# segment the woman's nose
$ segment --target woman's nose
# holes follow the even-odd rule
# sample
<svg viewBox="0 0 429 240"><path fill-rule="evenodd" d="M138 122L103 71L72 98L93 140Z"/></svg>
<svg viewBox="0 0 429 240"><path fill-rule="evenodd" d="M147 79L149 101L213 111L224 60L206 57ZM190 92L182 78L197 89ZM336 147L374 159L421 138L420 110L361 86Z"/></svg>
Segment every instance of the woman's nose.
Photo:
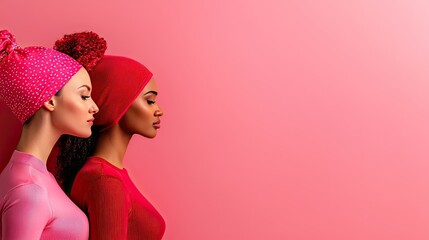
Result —
<svg viewBox="0 0 429 240"><path fill-rule="evenodd" d="M164 115L164 113L161 108L162 107L158 107L158 108L155 112L155 116L158 116L159 117Z"/></svg>
<svg viewBox="0 0 429 240"><path fill-rule="evenodd" d="M97 105L92 99L91 97L92 102L91 109L90 107L90 112L93 114L95 114L99 112L99 109Z"/></svg>

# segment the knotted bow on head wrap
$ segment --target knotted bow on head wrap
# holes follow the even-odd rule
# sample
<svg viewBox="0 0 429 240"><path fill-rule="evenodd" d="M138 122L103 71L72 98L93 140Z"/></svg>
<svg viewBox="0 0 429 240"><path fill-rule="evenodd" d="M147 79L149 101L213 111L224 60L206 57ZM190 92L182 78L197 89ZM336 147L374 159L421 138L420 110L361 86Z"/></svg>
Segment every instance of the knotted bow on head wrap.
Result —
<svg viewBox="0 0 429 240"><path fill-rule="evenodd" d="M1 31L0 32L0 61L9 54L14 53L14 50L17 49L17 52L19 48L16 43L15 37L9 32L5 30Z"/></svg>
<svg viewBox="0 0 429 240"><path fill-rule="evenodd" d="M75 59L87 69L91 78L93 88L92 93L92 98L97 104L100 110L95 119L94 124L104 130L118 123L122 117L150 80L153 75L144 65L134 60L125 57L104 55L106 48L106 41L95 33L91 32L85 32L66 35L55 43L54 49L67 54L71 56Z"/></svg>
<svg viewBox="0 0 429 240"><path fill-rule="evenodd" d="M82 66L72 58L55 50L42 47L32 47L22 48L17 45L14 37L8 30L0 30L0 97L11 110L14 115L23 123L29 118L48 100L53 96L80 70Z"/></svg>

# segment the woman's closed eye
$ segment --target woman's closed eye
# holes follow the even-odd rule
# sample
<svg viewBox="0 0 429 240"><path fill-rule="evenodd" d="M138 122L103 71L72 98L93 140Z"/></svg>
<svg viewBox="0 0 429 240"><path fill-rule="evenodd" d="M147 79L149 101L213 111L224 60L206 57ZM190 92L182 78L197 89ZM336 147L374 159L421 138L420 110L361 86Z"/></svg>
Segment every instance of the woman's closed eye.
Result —
<svg viewBox="0 0 429 240"><path fill-rule="evenodd" d="M85 101L91 97L88 95L83 95L81 96L84 101Z"/></svg>

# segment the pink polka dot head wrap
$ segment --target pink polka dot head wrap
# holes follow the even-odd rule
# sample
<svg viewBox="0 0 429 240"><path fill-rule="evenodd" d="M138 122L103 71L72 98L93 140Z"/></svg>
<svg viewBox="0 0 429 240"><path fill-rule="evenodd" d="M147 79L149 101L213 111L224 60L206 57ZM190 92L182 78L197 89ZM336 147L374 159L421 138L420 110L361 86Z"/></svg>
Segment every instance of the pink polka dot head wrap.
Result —
<svg viewBox="0 0 429 240"><path fill-rule="evenodd" d="M31 117L42 105L59 91L82 67L79 63L67 55L54 50L42 47L30 47L22 48L17 45L14 37L8 30L0 30L0 98L11 110L14 115L23 123Z"/></svg>

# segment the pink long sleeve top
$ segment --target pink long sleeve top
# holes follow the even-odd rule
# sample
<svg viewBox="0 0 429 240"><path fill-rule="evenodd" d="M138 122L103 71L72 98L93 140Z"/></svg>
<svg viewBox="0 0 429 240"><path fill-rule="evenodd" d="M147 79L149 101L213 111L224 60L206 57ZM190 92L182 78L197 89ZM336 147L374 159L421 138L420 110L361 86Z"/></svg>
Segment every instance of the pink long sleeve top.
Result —
<svg viewBox="0 0 429 240"><path fill-rule="evenodd" d="M46 165L40 160L29 154L18 151L14 151L10 161L0 175L0 182L1 240L16 240L20 239L24 240L41 239L79 240L88 239L89 231L88 221L86 216L66 195L62 190L51 173L47 171Z"/></svg>
<svg viewBox="0 0 429 240"><path fill-rule="evenodd" d="M104 159L97 157L90 157L79 172L74 181L71 193L71 198L82 210L88 214L90 225L90 240L160 240L164 234L165 228L165 223L162 217L158 212L139 191L130 179L126 169L121 169L113 165Z"/></svg>

